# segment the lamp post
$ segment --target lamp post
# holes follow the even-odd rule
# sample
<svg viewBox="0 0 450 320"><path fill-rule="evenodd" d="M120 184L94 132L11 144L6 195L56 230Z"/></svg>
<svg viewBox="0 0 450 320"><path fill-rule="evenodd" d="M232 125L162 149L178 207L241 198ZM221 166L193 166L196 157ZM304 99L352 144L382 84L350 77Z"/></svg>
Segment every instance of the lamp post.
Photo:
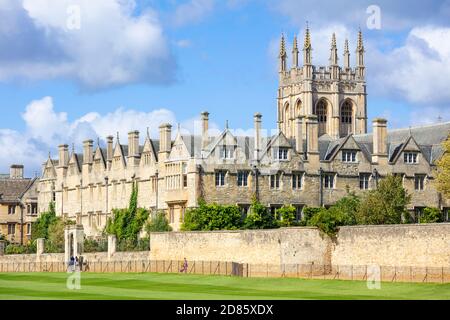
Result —
<svg viewBox="0 0 450 320"><path fill-rule="evenodd" d="M322 168L320 168L319 171L319 178L320 182L319 186L320 198L320 207L323 207L323 172L324 172Z"/></svg>
<svg viewBox="0 0 450 320"><path fill-rule="evenodd" d="M255 179L255 196L257 201L259 201L259 194L258 177L258 169L257 165L254 165L253 168Z"/></svg>

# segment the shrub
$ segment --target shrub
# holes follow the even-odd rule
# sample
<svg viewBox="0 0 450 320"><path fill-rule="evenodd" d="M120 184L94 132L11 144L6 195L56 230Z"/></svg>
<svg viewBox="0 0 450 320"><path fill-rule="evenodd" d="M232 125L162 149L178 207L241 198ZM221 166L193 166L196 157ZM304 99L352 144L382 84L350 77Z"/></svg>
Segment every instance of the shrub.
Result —
<svg viewBox="0 0 450 320"><path fill-rule="evenodd" d="M181 229L185 231L193 231L200 230L204 231L221 230L235 230L242 227L242 216L239 207L235 205L229 205L207 204L202 200L200 200L198 208L191 209L186 211L183 224Z"/></svg>
<svg viewBox="0 0 450 320"><path fill-rule="evenodd" d="M244 229L271 229L279 227L279 223L266 207L256 200L254 199L252 204L250 208L250 214L246 218L244 222Z"/></svg>
<svg viewBox="0 0 450 320"><path fill-rule="evenodd" d="M167 232L172 231L171 227L164 211L158 211L151 219L147 224L146 223L145 229L148 235L152 232Z"/></svg>
<svg viewBox="0 0 450 320"><path fill-rule="evenodd" d="M421 223L436 223L441 222L443 221L443 217L441 211L437 208L432 208L428 207L423 210L423 214L420 216L419 221Z"/></svg>
<svg viewBox="0 0 450 320"><path fill-rule="evenodd" d="M296 212L296 208L292 206L288 206L286 205L281 208L276 210L277 217L281 217L280 225L283 227L289 227L293 226L295 218Z"/></svg>

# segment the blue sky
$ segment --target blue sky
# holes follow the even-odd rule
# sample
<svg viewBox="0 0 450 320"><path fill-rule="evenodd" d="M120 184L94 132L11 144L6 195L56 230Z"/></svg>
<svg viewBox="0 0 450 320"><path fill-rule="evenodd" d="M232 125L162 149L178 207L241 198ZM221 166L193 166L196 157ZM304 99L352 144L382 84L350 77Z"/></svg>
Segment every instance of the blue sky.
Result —
<svg viewBox="0 0 450 320"><path fill-rule="evenodd" d="M183 128L190 129L201 111L209 110L213 128L222 129L227 118L233 128L252 129L252 115L257 111L263 114L264 125L268 130L276 127L277 59L280 33L285 32L289 45L296 33L302 46L305 24L308 19L312 33L313 63L327 65L331 33L336 32L341 56L345 36L349 38L351 53L355 48L357 31L360 26L365 37L368 84L368 102L369 118L380 116L388 118L391 128L408 126L450 120L450 108L447 102L450 97L450 1L428 1L425 7L422 1L377 1L381 14L381 29L369 30L366 22L370 15L365 11L372 1L236 0L187 0L183 1L129 0L68 1L36 0L0 0L0 140L0 147L7 151L0 155L0 172L6 172L10 163L25 163L28 175L37 170L50 150L54 155L57 144L75 141L77 145L86 138L104 137L119 130L122 141L126 141L126 132L132 129L144 130L149 126L153 136L157 136L157 127L160 122L180 122ZM79 29L68 29L67 21L75 21L72 5L79 5Z"/></svg>

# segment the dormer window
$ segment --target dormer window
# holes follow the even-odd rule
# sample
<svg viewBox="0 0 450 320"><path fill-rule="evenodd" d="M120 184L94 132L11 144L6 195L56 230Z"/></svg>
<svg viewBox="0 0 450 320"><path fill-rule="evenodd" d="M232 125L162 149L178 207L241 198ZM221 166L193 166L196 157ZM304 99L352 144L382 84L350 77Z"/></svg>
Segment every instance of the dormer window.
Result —
<svg viewBox="0 0 450 320"><path fill-rule="evenodd" d="M274 148L274 159L277 160L288 160L288 148Z"/></svg>
<svg viewBox="0 0 450 320"><path fill-rule="evenodd" d="M233 159L234 157L234 147L232 146L221 146L220 151L220 155L221 159Z"/></svg>
<svg viewBox="0 0 450 320"><path fill-rule="evenodd" d="M353 150L343 150L342 153L342 162L349 163L356 163L357 161L356 159L357 151Z"/></svg>
<svg viewBox="0 0 450 320"><path fill-rule="evenodd" d="M416 152L404 152L404 163L411 164L417 164L418 162L418 153Z"/></svg>

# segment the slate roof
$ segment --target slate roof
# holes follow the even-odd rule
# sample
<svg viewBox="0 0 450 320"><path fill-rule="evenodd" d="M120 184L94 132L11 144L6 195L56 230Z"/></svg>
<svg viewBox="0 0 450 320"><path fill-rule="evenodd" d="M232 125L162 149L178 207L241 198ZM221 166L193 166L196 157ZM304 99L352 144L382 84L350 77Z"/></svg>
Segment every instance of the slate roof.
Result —
<svg viewBox="0 0 450 320"><path fill-rule="evenodd" d="M37 179L0 179L0 202L17 202L23 195L33 184Z"/></svg>

